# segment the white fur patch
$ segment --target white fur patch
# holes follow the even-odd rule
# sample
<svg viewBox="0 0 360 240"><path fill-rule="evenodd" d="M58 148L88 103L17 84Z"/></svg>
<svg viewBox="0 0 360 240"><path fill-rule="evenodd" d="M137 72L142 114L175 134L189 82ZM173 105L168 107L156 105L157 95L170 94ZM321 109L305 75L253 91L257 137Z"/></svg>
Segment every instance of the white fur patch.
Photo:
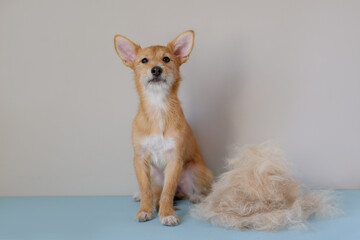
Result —
<svg viewBox="0 0 360 240"><path fill-rule="evenodd" d="M137 221L142 222L147 221L152 219L152 216L153 214L149 212L145 212L143 211L138 213L137 213L135 217Z"/></svg>
<svg viewBox="0 0 360 240"><path fill-rule="evenodd" d="M161 83L157 83L151 85L155 85L146 89L145 94L148 100L151 105L152 109L156 114L160 131L163 132L164 128L163 119L163 115L166 111L166 99L168 95L169 90L167 89L166 84Z"/></svg>
<svg viewBox="0 0 360 240"><path fill-rule="evenodd" d="M163 117L162 115L166 110L166 106L165 102L167 95L166 89L162 91L156 92L148 91L146 94L149 100L153 107L157 117L158 123L159 128L162 133L164 129Z"/></svg>
<svg viewBox="0 0 360 240"><path fill-rule="evenodd" d="M161 222L163 225L170 226L174 226L179 224L179 220L177 216L167 216L162 218L161 217Z"/></svg>
<svg viewBox="0 0 360 240"><path fill-rule="evenodd" d="M150 102L153 106L159 110L165 110L166 108L165 101L168 94L167 90L165 88L164 90L156 92L152 91L148 91L146 92L146 96L147 96Z"/></svg>
<svg viewBox="0 0 360 240"><path fill-rule="evenodd" d="M163 81L157 82L152 82L149 80L153 79L153 76L150 68L147 72L142 74L141 77L142 84L144 84L146 96L147 95L151 94L160 96L161 95L166 97L168 95L175 80L173 73L169 72L167 74L163 73L160 77ZM159 65L159 67L164 67L160 65Z"/></svg>
<svg viewBox="0 0 360 240"><path fill-rule="evenodd" d="M141 142L141 144L143 148L151 153L151 161L154 166L158 169L162 170L165 168L166 164L165 154L171 152L175 147L175 142L173 138L168 138L164 137L161 135L151 135L151 136L144 138Z"/></svg>

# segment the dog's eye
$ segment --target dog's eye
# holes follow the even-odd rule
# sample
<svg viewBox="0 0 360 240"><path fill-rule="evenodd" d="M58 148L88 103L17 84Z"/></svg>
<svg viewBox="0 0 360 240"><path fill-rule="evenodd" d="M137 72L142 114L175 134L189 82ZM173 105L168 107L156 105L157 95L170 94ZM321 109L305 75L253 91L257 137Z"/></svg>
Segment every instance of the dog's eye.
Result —
<svg viewBox="0 0 360 240"><path fill-rule="evenodd" d="M170 58L168 57L164 57L163 60L166 64L167 63L170 61Z"/></svg>
<svg viewBox="0 0 360 240"><path fill-rule="evenodd" d="M145 64L146 63L148 62L148 59L146 58L144 58L140 61Z"/></svg>

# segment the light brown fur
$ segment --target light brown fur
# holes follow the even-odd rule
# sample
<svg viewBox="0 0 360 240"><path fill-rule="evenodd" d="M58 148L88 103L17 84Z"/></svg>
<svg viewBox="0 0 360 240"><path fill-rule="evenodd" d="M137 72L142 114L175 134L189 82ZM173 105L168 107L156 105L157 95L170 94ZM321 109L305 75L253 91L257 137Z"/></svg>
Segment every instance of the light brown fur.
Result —
<svg viewBox="0 0 360 240"><path fill-rule="evenodd" d="M290 175L290 170L287 162L285 161L283 152L269 143L258 145L252 145L246 146L239 151L233 158L228 161L228 170L219 177L218 181L214 184L212 192L199 204L192 208L191 212L192 216L202 220L207 221L217 226L239 230L277 231L289 228L306 228L308 218L312 215L319 217L329 217L337 215L341 212L334 204L331 200L331 196L328 192L310 191L303 188L295 178Z"/></svg>
<svg viewBox="0 0 360 240"><path fill-rule="evenodd" d="M134 150L134 166L141 194L140 208L136 216L137 221L147 221L153 217L154 200L159 213L161 222L165 225L176 225L180 222L173 209L173 199L177 190L180 177L186 183L189 175L191 179L191 190L179 193L179 197L186 197L195 202L206 196L210 191L212 183L212 175L204 162L198 145L193 133L184 116L177 94L181 80L180 69L181 64L187 61L193 46L193 31L187 31L180 35L166 46L153 46L142 49L139 45L120 35L115 35L115 49L125 65L133 69L134 73L135 84L140 100L138 111L132 126L132 142ZM154 153L148 150L145 143L152 144L151 137L160 142L159 146L166 150L161 153L166 161L165 168L161 169L156 163ZM153 85L146 79L151 77L149 73L154 66L160 66L163 70L162 75L166 80L166 87L160 87ZM163 171L163 175L157 177L164 178L162 183L157 182L151 174L151 170L158 171ZM183 40L188 44L192 34L191 47L184 47L187 52L179 52L178 46L182 44ZM162 60L165 56L170 58L170 62L166 63ZM146 64L141 61L145 58L149 59Z"/></svg>

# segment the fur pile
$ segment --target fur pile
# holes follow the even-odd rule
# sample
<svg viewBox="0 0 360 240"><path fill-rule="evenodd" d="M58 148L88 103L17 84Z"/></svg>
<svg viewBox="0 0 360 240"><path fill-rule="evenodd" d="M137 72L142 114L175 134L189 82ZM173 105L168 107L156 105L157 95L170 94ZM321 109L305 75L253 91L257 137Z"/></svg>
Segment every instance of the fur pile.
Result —
<svg viewBox="0 0 360 240"><path fill-rule="evenodd" d="M253 145L245 146L233 158L228 161L228 171L221 175L219 179L213 186L212 192L200 203L191 209L191 215L200 220L208 221L214 225L239 230L277 231L289 228L306 228L307 218L313 214L318 217L329 217L338 214L339 210L330 202L331 198L328 192L306 191L290 174L290 170L289 166L285 160L283 152L268 143L265 143L257 146Z"/></svg>

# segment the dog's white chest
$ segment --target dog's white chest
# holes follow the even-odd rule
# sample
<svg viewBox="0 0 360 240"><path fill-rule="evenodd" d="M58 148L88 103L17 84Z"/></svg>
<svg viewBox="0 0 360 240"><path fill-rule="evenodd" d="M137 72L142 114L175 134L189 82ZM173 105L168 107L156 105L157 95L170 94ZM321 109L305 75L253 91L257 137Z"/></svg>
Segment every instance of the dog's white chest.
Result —
<svg viewBox="0 0 360 240"><path fill-rule="evenodd" d="M165 168L166 164L166 156L169 157L173 154L170 153L174 150L175 146L175 142L173 138L168 138L161 135L151 135L151 136L144 138L141 142L141 144L144 150L151 153L151 161L154 166L159 169L162 170Z"/></svg>

